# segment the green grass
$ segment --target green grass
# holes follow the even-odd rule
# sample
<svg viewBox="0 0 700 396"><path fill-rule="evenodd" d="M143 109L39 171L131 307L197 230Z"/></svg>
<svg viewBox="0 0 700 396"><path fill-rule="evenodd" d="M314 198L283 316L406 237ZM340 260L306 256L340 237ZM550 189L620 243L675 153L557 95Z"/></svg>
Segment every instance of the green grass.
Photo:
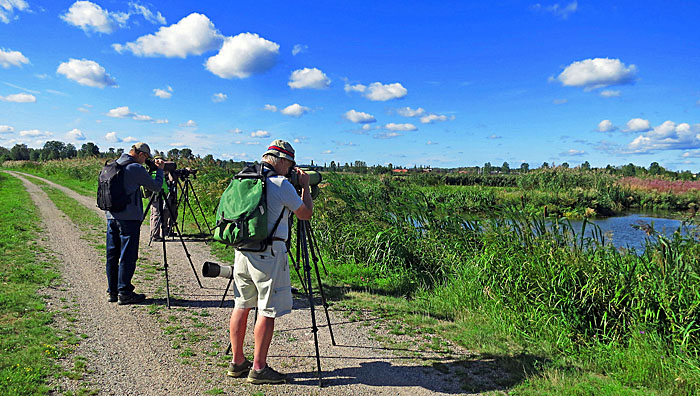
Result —
<svg viewBox="0 0 700 396"><path fill-rule="evenodd" d="M51 264L50 256L42 249L37 241L41 236L40 217L28 194L19 180L0 172L0 266L0 343L0 394L11 395L48 394L47 378L57 372L56 358L63 356L65 351L55 331L51 329L52 315L47 312L43 299L36 291L47 286L57 279L58 275Z"/></svg>

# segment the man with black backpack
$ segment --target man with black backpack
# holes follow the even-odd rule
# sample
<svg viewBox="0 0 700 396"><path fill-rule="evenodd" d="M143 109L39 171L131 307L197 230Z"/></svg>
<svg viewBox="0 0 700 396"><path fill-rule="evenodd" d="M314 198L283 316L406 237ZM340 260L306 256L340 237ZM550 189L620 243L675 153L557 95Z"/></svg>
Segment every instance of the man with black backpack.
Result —
<svg viewBox="0 0 700 396"><path fill-rule="evenodd" d="M107 221L106 246L106 271L108 286L108 302L116 302L120 305L137 303L146 299L144 294L134 293L134 287L131 282L136 267L141 225L143 218L142 187L154 192L159 192L163 184L163 159L157 159L153 162L157 168L155 178L151 177L146 169L142 166L147 160L152 158L149 145L140 142L133 145L129 153L125 154L115 161L106 165L101 172L98 190L98 206L105 210Z"/></svg>
<svg viewBox="0 0 700 396"><path fill-rule="evenodd" d="M292 299L289 269L287 258L286 241L289 234L288 218L292 212L301 220L309 220L313 212L313 205L309 184L309 175L295 167L294 150L289 142L275 139L262 157L262 165L266 174L265 180L267 221L268 236L265 249L261 251L253 251L240 247L236 248L233 274L234 286L235 306L230 319L230 337L232 348L232 360L228 369L227 375L238 378L248 373L247 382L256 384L277 383L287 382L286 375L275 371L267 365L267 356L273 335L275 318L291 312L292 306ZM258 307L258 316L254 331L255 346L253 362L248 361L243 354L243 346L249 312L253 307ZM301 190L301 198L297 193L294 187L285 176L290 170L297 173Z"/></svg>

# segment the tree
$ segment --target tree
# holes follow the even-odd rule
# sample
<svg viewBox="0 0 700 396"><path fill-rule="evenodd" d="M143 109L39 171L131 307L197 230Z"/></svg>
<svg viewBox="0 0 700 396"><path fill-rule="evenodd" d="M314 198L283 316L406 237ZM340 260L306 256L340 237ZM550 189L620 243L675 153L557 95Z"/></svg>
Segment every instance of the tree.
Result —
<svg viewBox="0 0 700 396"><path fill-rule="evenodd" d="M520 169L522 173L525 173L529 171L529 164L524 162L520 165Z"/></svg>
<svg viewBox="0 0 700 396"><path fill-rule="evenodd" d="M46 141L41 151L40 156L41 160L53 160L63 158L65 158L66 145L62 142L58 141Z"/></svg>
<svg viewBox="0 0 700 396"><path fill-rule="evenodd" d="M541 168L546 169L548 169L550 167L548 163L549 162L543 162L542 166L541 167Z"/></svg>
<svg viewBox="0 0 700 396"><path fill-rule="evenodd" d="M29 160L29 150L26 144L15 144L10 150L10 156L12 160Z"/></svg>
<svg viewBox="0 0 700 396"><path fill-rule="evenodd" d="M330 171L331 171L335 172L336 170L336 165L335 161L331 161L330 164Z"/></svg>
<svg viewBox="0 0 700 396"><path fill-rule="evenodd" d="M501 172L505 174L506 174L510 172L510 168L508 163L506 162L504 162L501 167Z"/></svg>
<svg viewBox="0 0 700 396"><path fill-rule="evenodd" d="M652 175L658 175L663 174L665 170L660 166L658 162L652 162L650 165L649 170L649 174Z"/></svg>
<svg viewBox="0 0 700 396"><path fill-rule="evenodd" d="M566 162L565 162L560 165L560 166L565 169L567 169L571 166Z"/></svg>
<svg viewBox="0 0 700 396"><path fill-rule="evenodd" d="M183 148L180 152L180 154L181 158L190 160L194 158L194 156L191 149L187 148Z"/></svg>
<svg viewBox="0 0 700 396"><path fill-rule="evenodd" d="M92 142L89 142L82 145L79 154L80 157L97 156L99 156L100 152L99 151L99 147Z"/></svg>
<svg viewBox="0 0 700 396"><path fill-rule="evenodd" d="M176 148L172 148L174 149L169 150L167 154L167 159L173 161L175 161L179 159L180 157L180 150Z"/></svg>
<svg viewBox="0 0 700 396"><path fill-rule="evenodd" d="M621 171L623 176L629 177L634 176L635 176L635 168L634 164L630 163L629 164L622 166Z"/></svg>
<svg viewBox="0 0 700 396"><path fill-rule="evenodd" d="M590 163L587 161L586 161L581 164L581 169L586 170L590 170L591 168Z"/></svg>
<svg viewBox="0 0 700 396"><path fill-rule="evenodd" d="M492 166L490 162L486 162L484 165L483 169L483 173L486 174L490 174L492 170Z"/></svg>
<svg viewBox="0 0 700 396"><path fill-rule="evenodd" d="M124 153L124 149L122 148L118 148L116 153L118 157L122 157L120 156Z"/></svg>
<svg viewBox="0 0 700 396"><path fill-rule="evenodd" d="M7 149L7 148L0 146L0 163L10 159L11 158L10 154L10 150Z"/></svg>

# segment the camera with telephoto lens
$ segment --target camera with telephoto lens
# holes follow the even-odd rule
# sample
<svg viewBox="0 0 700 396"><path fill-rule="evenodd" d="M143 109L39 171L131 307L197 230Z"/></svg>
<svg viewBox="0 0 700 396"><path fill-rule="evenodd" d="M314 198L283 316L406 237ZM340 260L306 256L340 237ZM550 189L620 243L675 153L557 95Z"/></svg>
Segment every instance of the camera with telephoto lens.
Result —
<svg viewBox="0 0 700 396"><path fill-rule="evenodd" d="M204 262L202 269L202 275L205 277L220 277L229 279L233 279L233 266L222 265L212 262L206 261L208 262Z"/></svg>
<svg viewBox="0 0 700 396"><path fill-rule="evenodd" d="M178 169L173 172L174 176L181 178L187 178L191 175L194 179L196 179L196 175L199 169L186 167L187 168Z"/></svg>
<svg viewBox="0 0 700 396"><path fill-rule="evenodd" d="M176 170L177 166L176 162L170 161L164 161L164 165L163 170L165 172L172 172ZM154 160L148 159L144 160L148 168L149 172L155 172L158 168Z"/></svg>

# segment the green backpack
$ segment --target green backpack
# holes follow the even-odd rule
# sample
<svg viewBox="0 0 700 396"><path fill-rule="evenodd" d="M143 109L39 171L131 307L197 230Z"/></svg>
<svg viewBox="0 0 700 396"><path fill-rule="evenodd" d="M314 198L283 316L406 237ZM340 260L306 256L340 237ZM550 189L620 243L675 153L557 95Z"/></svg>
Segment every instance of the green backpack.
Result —
<svg viewBox="0 0 700 396"><path fill-rule="evenodd" d="M284 208L268 236L266 188L266 178L275 171L260 165L247 165L242 171L235 175L231 182L220 198L216 214L216 224L214 228L213 237L216 241L232 246L241 251L263 251L271 244L272 238L284 214Z"/></svg>

